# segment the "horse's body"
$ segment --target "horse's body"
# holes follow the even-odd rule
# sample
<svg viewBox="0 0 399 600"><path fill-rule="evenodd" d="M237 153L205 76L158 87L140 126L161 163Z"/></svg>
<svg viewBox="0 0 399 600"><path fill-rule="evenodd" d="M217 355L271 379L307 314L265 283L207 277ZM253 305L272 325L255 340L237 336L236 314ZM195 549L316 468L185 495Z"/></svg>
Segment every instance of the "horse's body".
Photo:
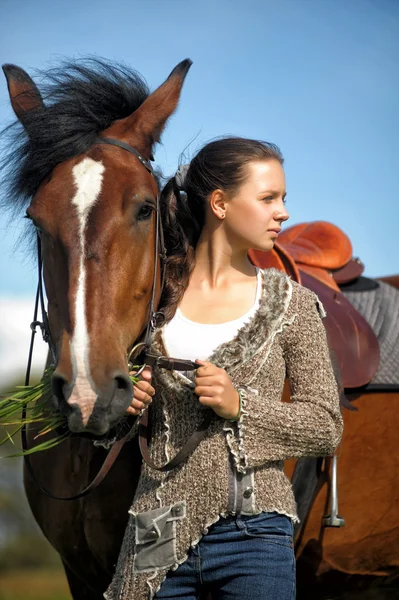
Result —
<svg viewBox="0 0 399 600"><path fill-rule="evenodd" d="M117 559L140 470L141 461L137 444L129 442L125 446L108 475L99 487L85 498L70 502L54 500L42 494L26 471L24 479L27 496L34 516L48 540L61 556L74 600L100 600L111 579ZM72 438L59 446L46 452L46 456L32 456L32 463L38 480L55 494L62 496L71 496L91 482L99 469L106 453L103 449L94 447L91 440L82 438Z"/></svg>
<svg viewBox="0 0 399 600"><path fill-rule="evenodd" d="M36 141L46 123L47 113L38 91L28 76L18 68L8 67L6 71L13 108L33 142L32 149L22 155L36 161L33 171L28 160L23 165L16 191L30 199L29 215L43 231L42 235L45 283L49 302L49 320L57 351L57 370L54 377L54 394L59 405L68 415L71 429L78 433L88 431L99 436L123 415L132 397L128 379L126 354L145 327L156 257L154 253L155 219L151 214L157 192L155 182L135 158L120 150L96 145L97 136L115 137L137 148L147 161L151 158L152 146L177 103L183 81L189 65L187 61L176 68L164 85L148 98L142 89L131 109L131 114L120 112L99 121L82 143L71 142L71 150L59 138L50 161L41 166L37 142L45 155L53 133L48 127L48 140ZM348 523L344 529L322 530L321 518L327 511L327 485L321 488L300 537L298 552L299 593L308 600L320 581L316 597L325 597L324 579L331 573L358 574L384 577L398 568L399 510L398 491L392 459L395 455L398 393L358 395L355 403L360 412L344 412L345 430L339 467L339 490L340 510ZM134 441L127 443L104 482L91 494L79 500L68 502L51 499L40 491L28 472L25 473L25 488L32 511L44 534L62 558L74 600L100 600L112 577L140 469L140 458ZM33 469L42 485L58 496L73 496L91 482L105 457L105 452L86 437L72 437L59 446L31 458ZM98 104L87 108L85 115L102 108L102 88L97 85ZM85 340L92 350L86 356L82 352L81 343ZM34 430L29 430L29 446L34 444ZM90 185L79 195L87 177ZM111 80L111 97L117 91ZM85 92L79 101L85 105Z"/></svg>
<svg viewBox="0 0 399 600"><path fill-rule="evenodd" d="M363 590L359 597L367 599L366 591L372 584L380 586L380 591L374 590L375 598L386 600L399 597L399 496L398 473L399 458L397 436L399 425L399 392L374 393L354 395L353 403L358 409L358 413L344 409L344 433L338 463L339 514L346 520L343 528L325 528L321 525L323 516L329 513L329 485L327 480L320 490L298 541L297 556L299 598L306 600L336 597L345 590Z"/></svg>
<svg viewBox="0 0 399 600"><path fill-rule="evenodd" d="M346 591L345 599L354 598L388 600L399 597L399 488L398 481L399 453L397 441L399 422L399 364L393 364L393 357L383 354L381 358L391 364L392 375L396 374L396 384L386 381L372 384L379 367L379 352L373 331L355 310L348 320L346 299L341 292L351 298L351 294L363 293L363 300L371 289L377 288L379 282L360 278L364 267L357 259L351 264L352 250L350 242L344 233L331 224L314 222L287 228L274 250L266 255L253 252L252 259L263 267L273 266L283 270L318 293L327 301L327 332L341 370L347 403L343 409L344 427L343 439L338 452L338 485L339 513L345 520L345 527L323 527L323 517L330 514L331 459L327 458L321 468L314 491L310 488L307 493L314 496L310 512L304 512L302 525L296 543L298 586L298 600L316 600L338 598ZM391 294L395 300L395 309L391 306L391 313L383 315L384 306L380 307L379 323L390 320L394 326L399 299L399 291ZM399 277L395 275L379 280L399 289ZM295 467L295 461L287 461L286 472L291 477ZM313 474L318 467L316 459L305 459L313 465L308 473ZM289 402L289 390L285 389L284 400ZM373 589L369 597L366 592L372 585ZM335 279L344 283L339 287Z"/></svg>

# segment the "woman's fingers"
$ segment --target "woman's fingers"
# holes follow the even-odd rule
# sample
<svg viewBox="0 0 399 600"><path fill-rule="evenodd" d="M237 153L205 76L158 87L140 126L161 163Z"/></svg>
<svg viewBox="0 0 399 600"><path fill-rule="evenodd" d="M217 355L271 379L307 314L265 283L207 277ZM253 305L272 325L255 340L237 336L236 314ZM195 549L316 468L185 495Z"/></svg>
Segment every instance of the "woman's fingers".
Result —
<svg viewBox="0 0 399 600"><path fill-rule="evenodd" d="M151 367L147 366L146 366L139 376L140 378L145 380L150 381L152 377L152 372ZM129 375L134 376L135 376L137 371L133 370L129 372Z"/></svg>
<svg viewBox="0 0 399 600"><path fill-rule="evenodd" d="M134 393L133 395L135 400L137 400L145 404L146 405L150 404L152 401L152 397L153 395L146 392L137 388L134 388Z"/></svg>
<svg viewBox="0 0 399 600"><path fill-rule="evenodd" d="M134 415L138 415L142 412L141 411L148 407L152 400L153 399L149 396L148 396L142 399L137 398L135 393L135 395L130 406L127 410L128 414Z"/></svg>
<svg viewBox="0 0 399 600"><path fill-rule="evenodd" d="M223 390L217 386L207 386L199 385L201 386L196 386L194 390L195 394L200 397L203 396L211 398L213 398L221 394Z"/></svg>
<svg viewBox="0 0 399 600"><path fill-rule="evenodd" d="M221 382L220 378L213 376L204 376L198 377L198 376L195 378L195 382L197 386L212 386L216 385L221 384Z"/></svg>
<svg viewBox="0 0 399 600"><path fill-rule="evenodd" d="M218 407L220 403L216 403L215 405L215 398L210 396L205 395L201 395L200 397L199 395L199 401L201 405L210 407L210 408L214 409Z"/></svg>
<svg viewBox="0 0 399 600"><path fill-rule="evenodd" d="M147 381L151 381L152 375L151 367L148 366L147 365L141 374L141 378Z"/></svg>
<svg viewBox="0 0 399 600"><path fill-rule="evenodd" d="M199 365L200 365L197 369L196 373L197 377L208 376L214 375L217 372L218 368L214 365L211 363L197 359L195 362Z"/></svg>
<svg viewBox="0 0 399 600"><path fill-rule="evenodd" d="M133 400L131 404L128 408L126 412L129 414L136 416L140 414L143 409L145 408L145 404L136 400Z"/></svg>
<svg viewBox="0 0 399 600"><path fill-rule="evenodd" d="M155 391L151 384L146 381L140 381L135 384L134 385L134 389L136 389L146 393L151 396L155 395Z"/></svg>
<svg viewBox="0 0 399 600"><path fill-rule="evenodd" d="M126 412L131 415L136 416L152 402L152 398L155 393L155 389L151 385L152 372L150 367L146 367L141 374L139 381L133 385L133 399ZM128 374L133 375L136 373L133 371Z"/></svg>

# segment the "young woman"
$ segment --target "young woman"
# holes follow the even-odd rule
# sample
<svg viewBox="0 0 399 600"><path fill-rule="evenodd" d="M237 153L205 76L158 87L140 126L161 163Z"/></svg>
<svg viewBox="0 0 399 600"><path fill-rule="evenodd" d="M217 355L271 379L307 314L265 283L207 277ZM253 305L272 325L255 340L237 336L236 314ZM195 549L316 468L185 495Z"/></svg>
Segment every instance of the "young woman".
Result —
<svg viewBox="0 0 399 600"><path fill-rule="evenodd" d="M168 256L167 285L160 303L168 322L155 333L154 350L164 355L197 360L198 370L185 373L145 370L135 389L130 413L136 415L150 403L153 416L151 454L159 465L170 459L200 425L206 412L212 410L214 416L206 435L185 463L169 473L161 473L144 464L113 582L105 596L109 599L140 600L145 598L194 600L209 590L213 598L237 600L292 600L295 596L295 561L293 545L293 523L298 519L291 486L283 471L284 460L295 457L324 455L333 452L340 440L342 427L337 386L332 369L322 319L325 311L315 295L274 269L260 271L248 260L248 249L271 250L288 215L285 205L286 187L281 153L275 145L241 138L226 138L207 144L192 161L183 178L181 170L166 186L164 195L171 211L167 226L176 234ZM292 403L280 402L286 375L290 384Z"/></svg>

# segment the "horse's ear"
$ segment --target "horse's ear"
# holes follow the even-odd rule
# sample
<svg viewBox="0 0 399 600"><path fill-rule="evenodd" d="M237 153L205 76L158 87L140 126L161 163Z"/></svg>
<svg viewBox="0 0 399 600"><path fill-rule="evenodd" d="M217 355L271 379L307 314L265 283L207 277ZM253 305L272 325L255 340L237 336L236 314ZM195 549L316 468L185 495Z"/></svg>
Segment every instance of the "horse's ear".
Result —
<svg viewBox="0 0 399 600"><path fill-rule="evenodd" d="M2 67L6 78L12 107L17 117L24 126L26 126L25 117L31 111L40 108L44 106L39 90L28 74L22 69L15 65L7 64Z"/></svg>
<svg viewBox="0 0 399 600"><path fill-rule="evenodd" d="M177 65L170 74L166 81L152 93L134 113L128 117L114 124L107 130L107 134L112 134L120 136L129 141L129 136L138 134L144 138L149 144L148 150L151 154L153 144L159 141L160 137L168 119L176 109L178 104L183 83L187 73L192 63L191 59L186 59Z"/></svg>

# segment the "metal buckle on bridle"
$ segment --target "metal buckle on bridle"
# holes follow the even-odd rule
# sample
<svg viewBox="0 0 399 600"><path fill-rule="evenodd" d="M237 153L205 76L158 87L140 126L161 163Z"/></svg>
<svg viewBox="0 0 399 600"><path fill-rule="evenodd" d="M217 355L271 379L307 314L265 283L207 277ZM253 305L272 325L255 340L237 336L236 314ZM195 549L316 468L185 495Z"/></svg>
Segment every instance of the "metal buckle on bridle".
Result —
<svg viewBox="0 0 399 600"><path fill-rule="evenodd" d="M141 353L145 350L146 346L145 342L141 342L139 343L134 345L132 349L130 351L127 358L129 372L133 369L135 365L133 364L132 359L133 358L140 356ZM139 368L137 372L135 372L135 376L140 376L143 371L147 365L145 361Z"/></svg>
<svg viewBox="0 0 399 600"><path fill-rule="evenodd" d="M134 374L136 376L140 376L146 366L154 366L157 362L158 357L149 353L149 346L147 341L136 343L130 351L127 358L129 372L135 367L131 359L138 358L142 353L144 358L144 362ZM149 326L150 335L149 339L152 339L152 334L156 328L162 326L166 319L165 314L159 311L153 313L150 319Z"/></svg>
<svg viewBox="0 0 399 600"><path fill-rule="evenodd" d="M36 334L36 330L38 326L39 327L41 331L42 335L42 338L45 343L49 343L50 339L50 334L44 323L36 320L36 321L31 322L30 327L31 331Z"/></svg>
<svg viewBox="0 0 399 600"><path fill-rule="evenodd" d="M166 321L166 317L164 313L159 311L158 312L154 312L151 317L150 324L153 331L157 328L162 326L165 322Z"/></svg>

